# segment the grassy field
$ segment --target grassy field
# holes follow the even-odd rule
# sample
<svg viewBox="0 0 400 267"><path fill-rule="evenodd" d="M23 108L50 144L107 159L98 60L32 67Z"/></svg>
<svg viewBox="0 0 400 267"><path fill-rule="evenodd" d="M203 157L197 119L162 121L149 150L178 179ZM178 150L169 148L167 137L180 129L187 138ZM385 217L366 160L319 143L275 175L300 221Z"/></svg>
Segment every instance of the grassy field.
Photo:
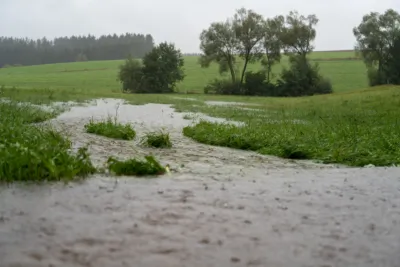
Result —
<svg viewBox="0 0 400 267"><path fill-rule="evenodd" d="M33 66L4 68L0 69L0 85L9 86L15 86L19 88L31 88L66 89L70 91L74 90L81 93L90 94L90 93L101 94L112 92L119 92L121 86L116 80L119 65L124 62L120 60L114 61L105 61L85 62L53 64ZM344 92L367 87L366 69L361 60L348 60L354 57L354 52L350 51L345 52L315 52L309 56L310 58L319 62L322 74L329 78L332 81L335 92ZM204 69L197 63L198 57L194 56L186 56L185 61L186 79L178 85L177 91L183 93L203 93L204 86L212 79L219 77L217 64L211 65L210 68ZM277 74L281 71L282 67L287 65L287 58L284 57L280 65L276 65L273 71ZM249 66L249 70L256 70L260 69L260 64L253 64Z"/></svg>
<svg viewBox="0 0 400 267"><path fill-rule="evenodd" d="M208 95L201 94L179 95L144 95L122 94L115 79L118 66L122 61L74 63L0 69L0 84L6 85L0 88L0 97L9 98L12 102L0 102L0 155L3 160L0 164L0 181L47 180L73 179L77 176L84 177L96 171L91 164L87 151L83 148L76 154L70 155L70 141L51 128L31 125L56 116L57 112L45 112L32 105L19 106L18 102L29 102L33 104L46 104L58 101L83 101L100 97L124 98L133 104L157 103L172 104L178 112L201 112L211 116L245 122L245 127L203 122L191 127L185 127L183 134L199 142L215 145L255 151L260 153L295 159L311 159L354 166L364 166L370 164L381 166L400 165L400 87L390 86L367 88L365 69L361 61L351 60L352 52L323 52L311 55L312 59L320 61L321 69L326 76L331 78L336 89L334 94L308 97L290 98L276 98ZM201 92L202 86L210 79L217 77L216 68L202 69L196 64L196 57L188 57L186 66L188 77L180 86L181 90L196 91ZM126 162L119 162L110 157L110 166L116 174L128 169L131 174L162 173L163 170L153 158L148 158L144 161L134 159ZM213 106L206 104L208 100L231 102L244 102L245 106ZM100 127L102 131L116 127Z"/></svg>

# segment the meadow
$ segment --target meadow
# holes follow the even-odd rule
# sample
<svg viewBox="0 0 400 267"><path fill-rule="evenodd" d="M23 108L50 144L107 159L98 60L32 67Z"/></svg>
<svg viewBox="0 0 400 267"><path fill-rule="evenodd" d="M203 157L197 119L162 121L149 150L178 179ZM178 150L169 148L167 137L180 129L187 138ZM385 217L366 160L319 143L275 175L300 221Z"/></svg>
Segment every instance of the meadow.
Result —
<svg viewBox="0 0 400 267"><path fill-rule="evenodd" d="M209 80L218 76L215 66L208 69L202 69L196 63L196 57L187 57L187 77L178 87L186 93L167 95L155 95L125 94L121 93L116 78L117 66L123 61L91 62L4 68L0 70L0 95L11 100L11 103L0 101L0 138L0 155L7 160L0 163L0 180L22 180L31 174L33 170L37 170L32 180L59 180L63 177L70 179L77 177L84 177L96 171L90 162L88 152L83 148L75 154L69 153L70 141L51 128L31 124L43 122L56 116L59 112L45 112L32 105L19 105L18 102L37 104L47 104L57 101L83 101L100 97L124 98L132 104L160 103L173 105L177 112L200 112L211 116L245 122L245 127L205 122L201 122L196 125L184 128L183 134L196 141L208 144L246 150L293 159L312 159L327 163L337 163L352 166L363 166L371 164L378 166L400 165L400 125L399 121L400 109L400 87L396 86L367 87L365 68L362 61L351 59L353 52L312 53L312 58L320 62L322 72L331 79L335 89L333 94L308 97L290 98L278 98L206 95L202 94L202 86ZM110 165L114 173L121 174L121 170L128 170L132 174L143 174L148 168L154 173L162 173L161 167L152 157L142 161L134 159L122 163L110 157ZM92 126L95 133L121 139L129 129L111 122ZM207 100L231 102L241 102L245 105L221 106L207 105ZM196 91L200 94L184 94ZM136 171L133 165L138 167L141 171ZM278 68L284 66L284 61ZM114 128L118 135L112 132ZM162 137L169 137L167 133ZM153 138L158 142L160 138Z"/></svg>
<svg viewBox="0 0 400 267"><path fill-rule="evenodd" d="M0 68L0 85L11 86L28 89L37 88L76 90L82 93L91 93L102 94L112 92L119 92L122 88L116 79L119 65L123 64L123 60L114 60L110 61L103 61L81 62L19 67ZM354 60L355 55L354 51L346 51L342 52L315 52L310 55L310 59L317 61L319 63L322 74L331 80L335 92L343 92L367 87L366 68L361 60ZM182 93L203 93L203 88L209 81L219 77L217 64L213 64L208 68L201 68L198 63L198 56L185 56L185 70L186 76L183 82L177 84L177 92ZM287 65L288 61L286 57L283 57L281 63L275 66L273 70L274 74L279 74L282 68ZM249 65L248 70L259 70L262 66L258 63Z"/></svg>

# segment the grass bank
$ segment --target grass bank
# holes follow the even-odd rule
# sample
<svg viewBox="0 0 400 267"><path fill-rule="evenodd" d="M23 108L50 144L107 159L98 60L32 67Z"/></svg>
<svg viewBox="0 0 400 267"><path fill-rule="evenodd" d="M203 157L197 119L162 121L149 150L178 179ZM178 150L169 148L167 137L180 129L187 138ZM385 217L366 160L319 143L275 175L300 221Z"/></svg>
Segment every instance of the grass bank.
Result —
<svg viewBox="0 0 400 267"><path fill-rule="evenodd" d="M362 166L370 164L377 166L388 166L394 164L400 164L400 87L382 87L362 92L324 96L318 96L284 100L279 99L256 106L247 106L256 110L245 110L239 107L216 107L212 108L202 107L196 107L208 115L222 117L246 122L246 127L239 127L231 125L203 122L191 127L184 128L184 135L206 144L256 151L260 153L295 159L317 159L327 163L339 163L354 166Z"/></svg>
<svg viewBox="0 0 400 267"><path fill-rule="evenodd" d="M246 122L246 127L238 127L219 124L201 123L193 127L186 127L183 134L200 142L209 144L256 151L260 153L275 155L288 158L297 158L316 159L332 163L341 163L353 166L361 166L372 164L379 166L387 166L393 164L400 164L400 131L398 119L400 115L400 87L386 86L320 96L293 98L276 98L254 97L199 95L137 95L117 93L87 93L75 90L21 89L4 89L2 95L15 100L39 103L48 103L56 101L83 101L94 98L103 97L122 98L133 104L157 103L172 104L177 111L192 112L200 112L211 116ZM231 106L208 105L206 101L244 102L244 106L235 105Z"/></svg>
<svg viewBox="0 0 400 267"><path fill-rule="evenodd" d="M45 111L40 108L27 104L22 104L14 102L0 102L0 182L29 181L39 182L44 181L74 180L86 177L96 171L91 162L88 154L85 148L80 149L77 153L71 153L71 144L69 140L48 126L33 124L45 121L57 114Z"/></svg>

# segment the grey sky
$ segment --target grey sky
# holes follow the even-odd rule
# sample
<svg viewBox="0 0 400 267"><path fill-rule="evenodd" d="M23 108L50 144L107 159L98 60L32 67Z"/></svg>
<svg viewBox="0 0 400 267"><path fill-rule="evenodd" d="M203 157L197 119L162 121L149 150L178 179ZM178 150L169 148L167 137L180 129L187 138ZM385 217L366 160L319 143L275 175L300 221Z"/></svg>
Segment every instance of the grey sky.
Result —
<svg viewBox="0 0 400 267"><path fill-rule="evenodd" d="M184 52L199 52L199 34L214 21L223 21L234 14L235 10L243 7L254 10L266 17L272 17L280 14L285 15L291 10L297 10L303 15L316 14L320 20L317 30L316 50L348 49L353 47L355 40L351 29L359 24L363 15L372 11L382 12L391 7L400 12L400 0L394 0L252 0L126 0L0 0L0 35L7 36L37 38L45 36L49 38L92 33L97 36L102 34L131 32L138 33L151 33L156 42L166 41L173 42Z"/></svg>

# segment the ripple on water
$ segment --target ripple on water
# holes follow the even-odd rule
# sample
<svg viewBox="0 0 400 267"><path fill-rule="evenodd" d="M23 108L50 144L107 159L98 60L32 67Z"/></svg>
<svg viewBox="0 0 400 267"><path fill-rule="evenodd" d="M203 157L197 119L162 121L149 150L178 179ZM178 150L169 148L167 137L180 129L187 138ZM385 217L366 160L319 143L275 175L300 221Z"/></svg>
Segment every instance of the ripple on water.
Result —
<svg viewBox="0 0 400 267"><path fill-rule="evenodd" d="M116 100L98 100L95 106L75 107L51 121L71 136L73 144L89 144L93 159L100 164L110 155L128 157L153 153L164 163L169 163L174 171L171 176L164 176L159 179L136 179L125 177L116 178L97 175L81 183L34 186L13 185L0 188L0 267L47 266L110 267L133 266L149 267L158 266L209 266L213 267L236 266L359 266L368 267L383 266L396 267L400 261L400 204L400 168L341 168L331 165L321 165L306 161L291 161L249 152L200 144L182 136L181 128L190 123L168 106L152 104L140 106L130 106ZM118 141L85 133L83 125L93 117L98 120L114 114L118 104L118 120L125 122L133 122L140 138L146 131L169 127L174 148L161 150L140 147L133 141Z"/></svg>

